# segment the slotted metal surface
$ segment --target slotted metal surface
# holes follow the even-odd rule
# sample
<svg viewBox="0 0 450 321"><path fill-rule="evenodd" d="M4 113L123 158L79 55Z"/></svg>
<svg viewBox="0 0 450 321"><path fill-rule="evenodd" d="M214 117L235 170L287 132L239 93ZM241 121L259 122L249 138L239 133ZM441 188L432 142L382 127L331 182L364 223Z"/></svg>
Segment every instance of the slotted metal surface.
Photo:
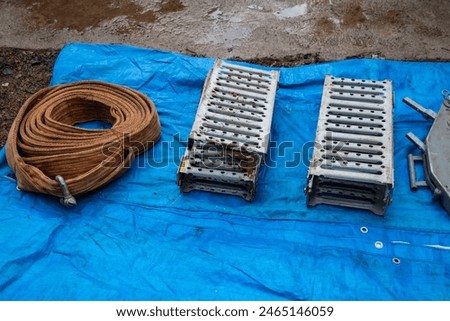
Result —
<svg viewBox="0 0 450 321"><path fill-rule="evenodd" d="M379 215L383 215L387 206L390 202L393 185L393 125L392 121L393 101L392 84L390 80L381 81L341 78L326 75L316 135L316 143L308 174L308 183L305 191L307 195L309 205L316 205L321 203L367 209Z"/></svg>
<svg viewBox="0 0 450 321"><path fill-rule="evenodd" d="M233 146L264 154L267 150L278 79L278 71L266 71L230 64L218 59L205 85L204 89L190 137L191 139Z"/></svg>
<svg viewBox="0 0 450 321"><path fill-rule="evenodd" d="M278 71L267 71L231 64L218 60L206 80L194 123L189 138L189 145L178 170L178 182L182 192L188 192L195 189L228 194L238 195L248 200L252 200L256 192L256 182L260 166L267 151L278 79Z"/></svg>

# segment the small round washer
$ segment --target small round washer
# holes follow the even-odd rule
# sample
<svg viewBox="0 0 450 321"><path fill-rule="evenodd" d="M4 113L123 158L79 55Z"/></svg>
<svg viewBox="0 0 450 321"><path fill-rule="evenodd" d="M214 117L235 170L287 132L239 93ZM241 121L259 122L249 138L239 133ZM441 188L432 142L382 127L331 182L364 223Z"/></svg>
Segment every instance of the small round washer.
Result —
<svg viewBox="0 0 450 321"><path fill-rule="evenodd" d="M383 246L383 242L379 241L376 241L374 244L374 246L378 249L382 249L384 245Z"/></svg>
<svg viewBox="0 0 450 321"><path fill-rule="evenodd" d="M392 262L395 264L400 264L400 259L395 257L395 258L392 259Z"/></svg>

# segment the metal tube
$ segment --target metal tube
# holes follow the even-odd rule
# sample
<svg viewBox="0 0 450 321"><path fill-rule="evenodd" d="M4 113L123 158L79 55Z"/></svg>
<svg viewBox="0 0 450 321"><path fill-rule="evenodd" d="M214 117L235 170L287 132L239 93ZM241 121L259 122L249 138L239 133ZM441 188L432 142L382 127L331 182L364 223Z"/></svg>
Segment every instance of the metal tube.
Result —
<svg viewBox="0 0 450 321"><path fill-rule="evenodd" d="M414 155L412 154L408 154L408 166L410 183L410 187L412 190L416 190L418 188L416 179L415 166L414 159Z"/></svg>

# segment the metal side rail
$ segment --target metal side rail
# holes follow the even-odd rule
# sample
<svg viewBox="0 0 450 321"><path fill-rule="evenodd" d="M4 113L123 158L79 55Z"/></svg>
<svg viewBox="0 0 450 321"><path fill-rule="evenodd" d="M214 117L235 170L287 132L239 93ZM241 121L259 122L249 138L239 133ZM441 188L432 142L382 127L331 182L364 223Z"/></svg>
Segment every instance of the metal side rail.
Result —
<svg viewBox="0 0 450 321"><path fill-rule="evenodd" d="M182 192L188 192L192 190L201 190L240 196L247 200L251 200L255 197L258 173L267 152L269 141L275 97L278 83L278 71L267 71L226 63L221 60L217 60L205 83L194 123L189 138L188 147L178 169L177 182Z"/></svg>
<svg viewBox="0 0 450 321"><path fill-rule="evenodd" d="M387 206L391 201L391 197L394 185L393 166L393 101L392 82L388 80L381 81L339 78L327 75L325 79L316 134L315 146L309 169L305 191L308 205L329 204L370 210L379 215L384 215Z"/></svg>
<svg viewBox="0 0 450 321"><path fill-rule="evenodd" d="M408 154L408 159L410 182L410 188L415 191L418 187L427 186L433 191L433 199L439 201L449 215L450 213L450 171L449 167L450 161L450 94L446 89L443 92L444 100L437 115L434 111L423 107L406 96L403 101L421 114L427 120L433 122L430 130L424 142L411 132L406 135L421 151L421 155ZM423 162L423 166L425 174L425 181L416 181L415 162Z"/></svg>

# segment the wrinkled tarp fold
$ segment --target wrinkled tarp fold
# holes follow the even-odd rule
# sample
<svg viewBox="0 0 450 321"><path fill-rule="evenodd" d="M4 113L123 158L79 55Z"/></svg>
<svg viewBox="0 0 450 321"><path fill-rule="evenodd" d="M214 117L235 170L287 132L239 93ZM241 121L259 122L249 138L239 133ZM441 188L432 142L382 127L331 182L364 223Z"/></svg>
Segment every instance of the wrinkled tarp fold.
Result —
<svg viewBox="0 0 450 321"><path fill-rule="evenodd" d="M436 112L442 103L441 90L450 88L450 63L428 62L400 62L376 59L356 59L281 69L272 128L270 157L260 176L256 198L251 204L237 197L201 192L180 194L176 181L176 171L194 119L204 81L215 60L208 58L195 58L169 52L118 45L67 44L55 63L52 85L82 80L100 80L127 86L147 94L157 107L162 127L162 139L152 150L140 156L124 176L98 191L78 199L78 207L64 209L55 198L17 191L13 173L6 164L4 149L0 153L0 300L307 300L393 300L450 300L450 218L426 189L410 192L406 156L410 152L418 153L404 135L411 130L420 138L425 138L430 124L400 100L407 95ZM395 169L395 186L393 200L384 218L365 211L328 206L306 207L303 190L314 139L324 78L326 74L344 77L381 80L392 79L395 92L394 125ZM384 243L382 248L375 248L376 241ZM367 234L360 231L363 226L368 228ZM400 264L392 263L398 257Z"/></svg>

